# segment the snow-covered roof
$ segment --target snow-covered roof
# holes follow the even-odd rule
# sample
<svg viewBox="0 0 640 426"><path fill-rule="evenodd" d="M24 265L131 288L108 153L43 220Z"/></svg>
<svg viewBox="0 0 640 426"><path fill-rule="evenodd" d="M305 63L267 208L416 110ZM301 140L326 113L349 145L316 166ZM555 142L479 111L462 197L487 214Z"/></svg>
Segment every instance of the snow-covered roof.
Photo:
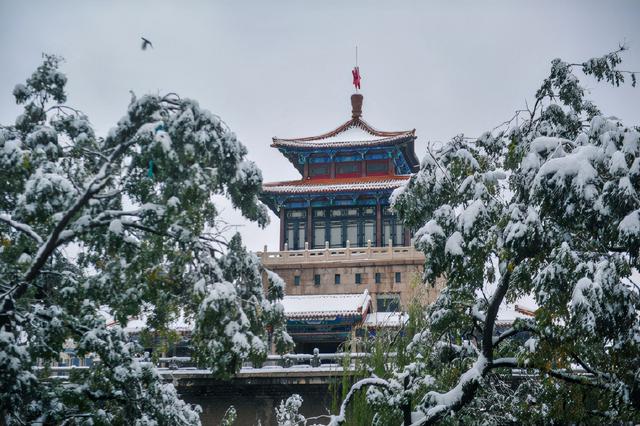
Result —
<svg viewBox="0 0 640 426"><path fill-rule="evenodd" d="M371 299L367 289L363 293L357 294L335 294L291 296L285 296L282 301L285 315L287 319L313 319L332 318L338 316L365 316L370 307Z"/></svg>
<svg viewBox="0 0 640 426"><path fill-rule="evenodd" d="M377 312L368 314L363 324L363 325L371 327L399 327L406 323L409 319L409 315L407 313L399 312Z"/></svg>
<svg viewBox="0 0 640 426"><path fill-rule="evenodd" d="M290 181L269 183L263 184L263 192L269 194L296 193L294 194L341 192L364 191L394 189L403 185L410 177L410 175L396 175L394 176L372 176L351 178L317 179Z"/></svg>
<svg viewBox="0 0 640 426"><path fill-rule="evenodd" d="M315 148L322 147L331 148L342 147L348 147L392 144L401 141L412 140L415 136L415 129L408 131L380 131L374 128L360 118L353 118L337 128L333 130L317 136L286 139L274 137L272 146L277 147Z"/></svg>

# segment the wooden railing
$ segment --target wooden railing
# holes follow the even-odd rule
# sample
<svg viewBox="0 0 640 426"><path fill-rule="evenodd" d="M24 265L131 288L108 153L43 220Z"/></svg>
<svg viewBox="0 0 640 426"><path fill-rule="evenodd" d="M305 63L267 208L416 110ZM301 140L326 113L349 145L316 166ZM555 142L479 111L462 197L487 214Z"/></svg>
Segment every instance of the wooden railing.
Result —
<svg viewBox="0 0 640 426"><path fill-rule="evenodd" d="M384 247L372 247L369 241L366 247L350 247L349 241L347 241L346 247L336 248L329 248L328 242L323 249L308 249L308 243L305 243L305 249L301 250L288 250L285 243L285 251L269 251L265 245L263 252L257 252L257 254L265 265L296 263L308 263L334 261L385 260L395 259L424 260L424 254L414 248L412 243L410 246L394 246L390 243Z"/></svg>

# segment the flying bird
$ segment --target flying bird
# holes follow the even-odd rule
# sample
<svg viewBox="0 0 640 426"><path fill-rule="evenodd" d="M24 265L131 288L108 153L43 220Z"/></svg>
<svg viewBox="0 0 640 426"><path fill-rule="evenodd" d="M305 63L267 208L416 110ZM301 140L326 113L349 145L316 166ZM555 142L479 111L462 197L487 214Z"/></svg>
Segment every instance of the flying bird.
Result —
<svg viewBox="0 0 640 426"><path fill-rule="evenodd" d="M143 49L141 50L146 50L149 45L152 49L153 47L153 46L151 42L147 39L143 37L140 38L143 40L141 48Z"/></svg>

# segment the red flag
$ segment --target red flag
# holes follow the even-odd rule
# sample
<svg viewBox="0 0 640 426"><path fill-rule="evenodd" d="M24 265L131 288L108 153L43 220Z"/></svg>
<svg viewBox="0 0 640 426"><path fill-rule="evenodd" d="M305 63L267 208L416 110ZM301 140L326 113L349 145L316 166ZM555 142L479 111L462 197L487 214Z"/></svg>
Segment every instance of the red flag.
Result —
<svg viewBox="0 0 640 426"><path fill-rule="evenodd" d="M360 84L361 78L359 70L359 67L356 66L352 71L353 81L353 85L354 85L356 89L360 89Z"/></svg>

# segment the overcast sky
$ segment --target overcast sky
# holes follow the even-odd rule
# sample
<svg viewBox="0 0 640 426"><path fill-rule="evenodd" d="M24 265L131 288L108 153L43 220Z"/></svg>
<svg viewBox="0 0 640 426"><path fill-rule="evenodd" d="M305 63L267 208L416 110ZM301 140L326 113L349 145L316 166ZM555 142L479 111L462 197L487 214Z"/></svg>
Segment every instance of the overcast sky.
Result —
<svg viewBox="0 0 640 426"><path fill-rule="evenodd" d="M548 71L550 60L557 57L576 62L613 50L623 41L629 45L623 68L640 70L640 1L441 1L250 1L21 1L0 0L0 123L13 122L18 111L10 92L15 84L24 80L40 62L42 51L66 57L63 70L68 76L69 104L86 111L99 134L104 135L125 112L132 89L136 94L176 92L199 101L200 105L221 116L249 149L249 158L257 162L266 181L294 179L300 177L291 164L269 145L272 137L312 136L332 129L350 117L351 69L355 63L354 46L358 45L364 98L364 119L381 130L417 129L417 153L421 159L427 141L443 141L460 132L473 137L501 122L530 99ZM592 97L606 114L618 116L628 124L640 124L640 88L613 89L589 82ZM278 247L278 220L272 216L272 224L264 231L251 224L239 227L249 248ZM141 52L139 38L144 34L156 48ZM236 224L246 223L227 209L225 215Z"/></svg>

